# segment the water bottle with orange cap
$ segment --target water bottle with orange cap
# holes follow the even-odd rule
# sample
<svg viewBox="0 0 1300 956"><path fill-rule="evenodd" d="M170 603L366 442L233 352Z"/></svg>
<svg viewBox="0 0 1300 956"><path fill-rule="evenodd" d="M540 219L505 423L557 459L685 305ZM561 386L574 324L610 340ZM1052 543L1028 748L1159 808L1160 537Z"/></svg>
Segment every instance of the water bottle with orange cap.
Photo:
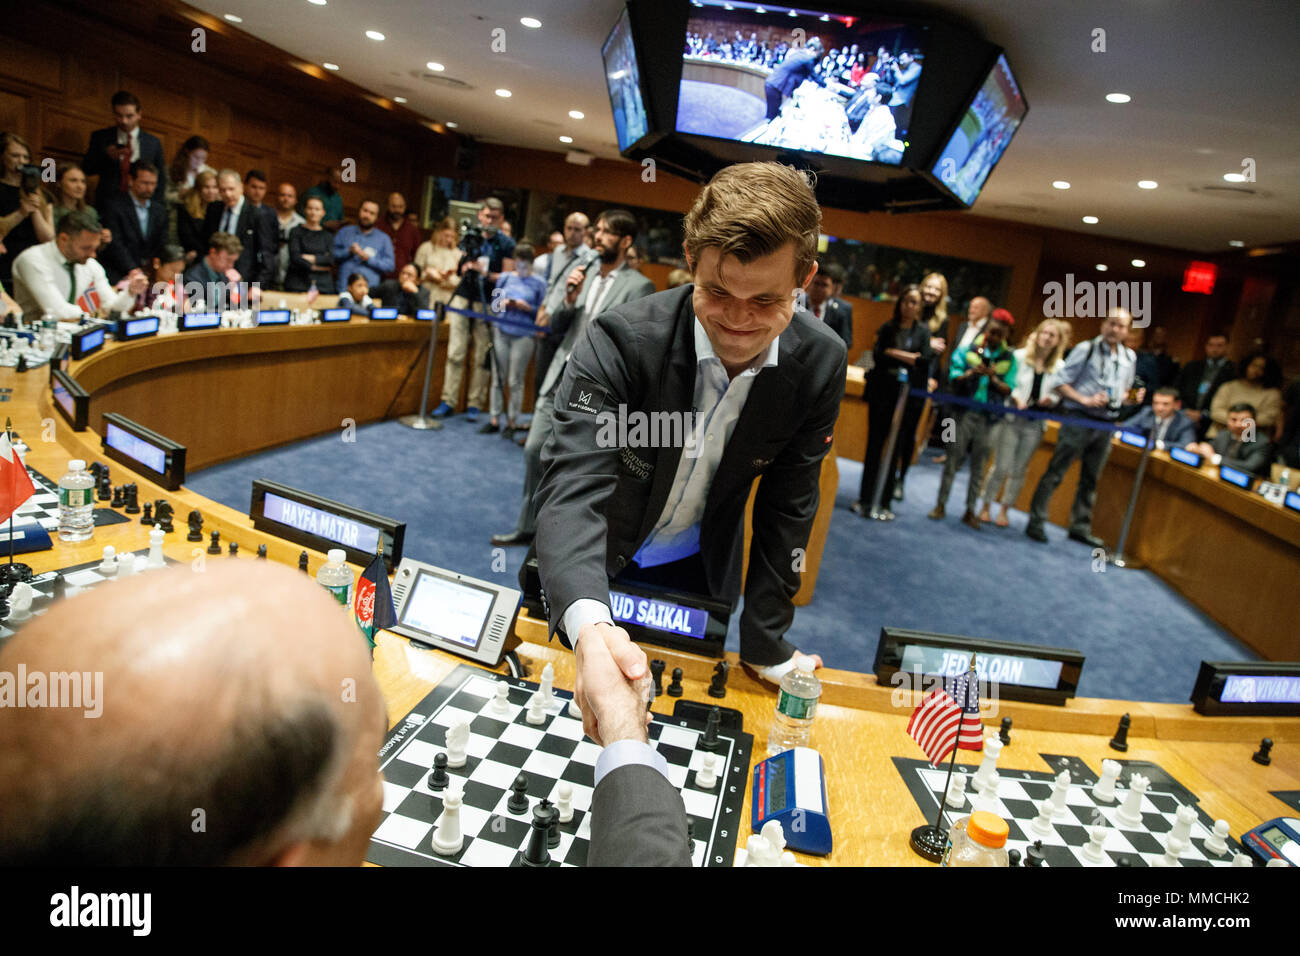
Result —
<svg viewBox="0 0 1300 956"><path fill-rule="evenodd" d="M978 810L955 822L949 831L949 840L942 862L942 866L956 866L975 867L981 866L1002 867L1009 866L1006 843L1009 832L1008 823L997 815L988 811Z"/></svg>

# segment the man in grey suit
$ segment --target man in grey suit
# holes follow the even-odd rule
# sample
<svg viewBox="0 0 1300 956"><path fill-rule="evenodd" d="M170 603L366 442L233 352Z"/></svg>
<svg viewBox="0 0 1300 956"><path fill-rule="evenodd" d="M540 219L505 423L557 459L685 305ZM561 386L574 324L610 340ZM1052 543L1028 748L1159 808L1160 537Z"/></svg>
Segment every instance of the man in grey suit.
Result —
<svg viewBox="0 0 1300 956"><path fill-rule="evenodd" d="M597 257L574 269L562 280L564 293L558 304L542 322L549 322L551 339L560 341L539 388L525 446L525 474L522 504L517 524L512 532L492 535L491 543L498 546L529 545L536 534L537 514L534 496L541 479L541 450L550 434L554 395L569 358L595 316L603 311L655 292L652 281L626 266L627 251L634 245L637 229L635 217L623 209L604 211L597 219L594 240Z"/></svg>
<svg viewBox="0 0 1300 956"><path fill-rule="evenodd" d="M794 617L793 598L801 582L802 561L818 506L821 463L830 447L845 382L846 350L836 333L795 307L795 297L814 277L821 213L806 173L774 163L745 163L721 170L702 191L684 221L686 259L695 282L596 314L570 356L553 398L553 424L542 458L544 472L538 493L537 561L551 632L575 650L580 707L588 682L639 681L647 674L646 655L612 619L609 603L611 581L698 593L737 606L744 576L744 607L739 629L741 663L759 679L774 684L793 668L800 653L785 637ZM749 490L758 476L747 574L742 567L743 523ZM598 743L604 730L584 706L584 729ZM611 417L630 423L623 436L611 441Z"/></svg>

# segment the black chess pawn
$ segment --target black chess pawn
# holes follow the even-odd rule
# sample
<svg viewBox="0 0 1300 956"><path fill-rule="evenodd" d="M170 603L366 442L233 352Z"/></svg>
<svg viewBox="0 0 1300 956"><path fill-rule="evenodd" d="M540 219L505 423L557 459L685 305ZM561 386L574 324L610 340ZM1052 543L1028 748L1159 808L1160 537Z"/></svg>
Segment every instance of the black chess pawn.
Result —
<svg viewBox="0 0 1300 956"><path fill-rule="evenodd" d="M1252 760L1261 765L1268 766L1271 762L1270 752L1274 742L1271 738L1265 737L1261 741L1258 751L1252 755Z"/></svg>
<svg viewBox="0 0 1300 956"><path fill-rule="evenodd" d="M507 808L510 813L518 815L526 812L528 808L527 789L528 781L526 775L520 773L510 787L512 792L507 804Z"/></svg>
<svg viewBox="0 0 1300 956"><path fill-rule="evenodd" d="M125 503L124 490L123 486L114 486L112 494L110 507L115 509L122 508Z"/></svg>
<svg viewBox="0 0 1300 956"><path fill-rule="evenodd" d="M97 489L97 499L101 501L109 501L112 497L112 489L111 480L108 474L104 472L99 479Z"/></svg>
<svg viewBox="0 0 1300 956"><path fill-rule="evenodd" d="M193 542L202 542L202 535L203 519L201 513L197 510L192 510L187 517L187 523L189 529L186 540Z"/></svg>
<svg viewBox="0 0 1300 956"><path fill-rule="evenodd" d="M684 690L681 682L683 674L682 668L677 667L672 670L672 680L665 692L672 697L682 697Z"/></svg>
<svg viewBox="0 0 1300 956"><path fill-rule="evenodd" d="M309 554L304 550L300 552L298 560L298 569L304 573L308 573Z"/></svg>
<svg viewBox="0 0 1300 956"><path fill-rule="evenodd" d="M445 752L438 752L434 758L434 766L428 779L428 787L435 792L445 790L448 786L450 778L447 769L448 757Z"/></svg>
<svg viewBox="0 0 1300 956"><path fill-rule="evenodd" d="M260 560L267 560L267 545L263 544L259 544L257 548L256 558Z"/></svg>
<svg viewBox="0 0 1300 956"><path fill-rule="evenodd" d="M1012 725L1012 718L1008 716L1002 717L999 733L999 739L1004 746L1011 743L1010 732Z"/></svg>
<svg viewBox="0 0 1300 956"><path fill-rule="evenodd" d="M726 697L726 688L730 665L725 661L720 661L715 665L714 674L707 692L712 697L720 699Z"/></svg>
<svg viewBox="0 0 1300 956"><path fill-rule="evenodd" d="M210 532L210 542L207 551L208 554L221 555L220 538L220 533L217 529Z"/></svg>
<svg viewBox="0 0 1300 956"><path fill-rule="evenodd" d="M152 516L152 503L146 502L143 506L143 512L142 516L139 520L141 525L150 526L154 525L154 520Z"/></svg>
<svg viewBox="0 0 1300 956"><path fill-rule="evenodd" d="M663 692L662 678L666 667L666 662L660 659L652 659L649 664L654 686L654 697L662 696Z"/></svg>
<svg viewBox="0 0 1300 956"><path fill-rule="evenodd" d="M1011 867L1016 867L1020 866L1021 854L1017 849L1012 848L1008 850L1008 865Z"/></svg>
<svg viewBox="0 0 1300 956"><path fill-rule="evenodd" d="M239 547L237 542L232 540L228 544L228 557L234 558L238 556Z"/></svg>
<svg viewBox="0 0 1300 956"><path fill-rule="evenodd" d="M139 514L141 510L138 500L138 487L134 482L124 485L124 493L125 505L123 510L127 514Z"/></svg>
<svg viewBox="0 0 1300 956"><path fill-rule="evenodd" d="M1127 737L1131 721L1129 714L1126 713L1120 718L1115 736L1109 742L1109 746L1113 749L1122 752L1126 752L1128 748Z"/></svg>

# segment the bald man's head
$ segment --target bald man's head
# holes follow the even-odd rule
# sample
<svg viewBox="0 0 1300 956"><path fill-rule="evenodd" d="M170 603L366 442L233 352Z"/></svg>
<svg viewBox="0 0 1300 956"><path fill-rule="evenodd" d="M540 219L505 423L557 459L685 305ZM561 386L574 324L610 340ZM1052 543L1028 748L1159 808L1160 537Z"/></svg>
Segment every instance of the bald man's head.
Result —
<svg viewBox="0 0 1300 956"><path fill-rule="evenodd" d="M52 675L80 672L88 683L102 682L102 699L94 708L47 706L7 710L0 724L0 863L66 865L190 865L304 863L359 864L380 813L381 786L376 755L388 722L363 639L346 613L318 586L297 572L261 561L208 562L207 570L165 569L103 585L61 603L25 626L0 652L0 680L7 674Z"/></svg>

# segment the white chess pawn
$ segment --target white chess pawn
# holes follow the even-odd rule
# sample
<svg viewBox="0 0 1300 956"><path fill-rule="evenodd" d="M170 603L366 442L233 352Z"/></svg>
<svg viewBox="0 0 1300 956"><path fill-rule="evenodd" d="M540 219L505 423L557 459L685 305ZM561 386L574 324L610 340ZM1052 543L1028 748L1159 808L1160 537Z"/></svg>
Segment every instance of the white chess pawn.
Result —
<svg viewBox="0 0 1300 956"><path fill-rule="evenodd" d="M545 721L545 699L543 693L539 690L530 696L526 712L526 720L529 725L542 725Z"/></svg>
<svg viewBox="0 0 1300 956"><path fill-rule="evenodd" d="M460 768L465 766L467 759L467 748L470 731L470 722L461 717L449 726L446 735L446 745L449 768Z"/></svg>
<svg viewBox="0 0 1300 956"><path fill-rule="evenodd" d="M717 778L715 770L716 754L709 752L704 752L702 756L702 767L696 774L695 783L698 788L708 790L716 786Z"/></svg>
<svg viewBox="0 0 1300 956"><path fill-rule="evenodd" d="M454 786L443 795L443 812L439 819L438 825L431 839L432 847L438 855L449 856L459 852L463 845L463 835L460 824L460 811L462 804L462 793L458 787Z"/></svg>
<svg viewBox="0 0 1300 956"><path fill-rule="evenodd" d="M1229 835L1230 829L1228 822L1224 820L1217 820L1214 825L1213 833L1205 840L1204 847L1207 852L1220 857L1228 852L1228 846L1226 840Z"/></svg>
<svg viewBox="0 0 1300 956"><path fill-rule="evenodd" d="M1052 833L1051 821L1053 813L1051 799L1047 798L1040 803L1039 812L1032 822L1031 827L1036 833L1046 836Z"/></svg>
<svg viewBox="0 0 1300 956"><path fill-rule="evenodd" d="M165 566L165 559L162 551L165 534L159 527L154 527L149 534L150 547L146 567L151 568L161 568Z"/></svg>
<svg viewBox="0 0 1300 956"><path fill-rule="evenodd" d="M1233 854L1231 866L1236 867L1253 867L1254 863L1250 856L1243 852L1238 851Z"/></svg>
<svg viewBox="0 0 1300 956"><path fill-rule="evenodd" d="M554 700L553 686L554 678L554 667L549 661L544 667L541 675L540 686L540 691L543 697L544 706L548 708L553 704Z"/></svg>
<svg viewBox="0 0 1300 956"><path fill-rule="evenodd" d="M102 561L96 570L103 576L109 577L117 575L118 570L118 565L116 559L116 552L114 547L110 545L104 547L102 553Z"/></svg>
<svg viewBox="0 0 1300 956"><path fill-rule="evenodd" d="M1082 854L1086 860L1096 863L1105 863L1104 845L1107 835L1105 827L1098 826L1088 828L1089 842L1082 850Z"/></svg>
<svg viewBox="0 0 1300 956"><path fill-rule="evenodd" d="M580 720L582 719L582 713L575 696L568 701L567 712L570 717Z"/></svg>
<svg viewBox="0 0 1300 956"><path fill-rule="evenodd" d="M1149 779L1138 773L1134 773L1130 778L1129 786L1130 788L1117 814L1117 818L1128 827L1135 827L1141 824L1142 798L1149 786Z"/></svg>
<svg viewBox="0 0 1300 956"><path fill-rule="evenodd" d="M567 823L572 821L574 814L572 804L573 791L572 784L566 781L560 781L557 787L557 794L555 803L558 813L558 819L560 823Z"/></svg>
<svg viewBox="0 0 1300 956"><path fill-rule="evenodd" d="M945 801L946 805L955 809L959 809L964 806L966 800L965 795L967 779L965 773L954 773Z"/></svg>
<svg viewBox="0 0 1300 956"><path fill-rule="evenodd" d="M492 702L492 709L494 713L501 714L507 714L509 711L509 688L503 683L498 683L496 687L495 695Z"/></svg>
<svg viewBox="0 0 1300 956"><path fill-rule="evenodd" d="M1113 760L1102 760L1102 777L1094 787L1092 793L1094 799L1102 803L1109 804L1115 802L1115 783L1122 770L1122 765Z"/></svg>
<svg viewBox="0 0 1300 956"><path fill-rule="evenodd" d="M1166 845L1166 851L1164 855L1153 859L1151 865L1161 867L1179 867L1179 857L1186 848L1186 844L1182 840L1171 836Z"/></svg>

